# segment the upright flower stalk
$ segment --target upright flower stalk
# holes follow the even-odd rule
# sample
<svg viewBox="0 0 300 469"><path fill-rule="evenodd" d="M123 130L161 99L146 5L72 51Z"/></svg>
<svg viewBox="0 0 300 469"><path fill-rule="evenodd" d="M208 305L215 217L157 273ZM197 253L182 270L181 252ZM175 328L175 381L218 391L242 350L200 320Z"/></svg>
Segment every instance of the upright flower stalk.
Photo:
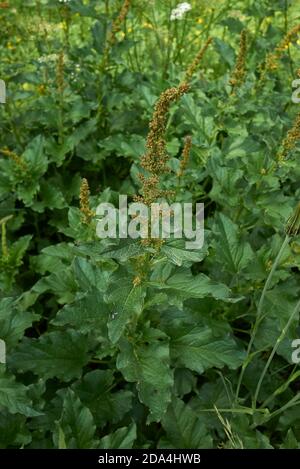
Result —
<svg viewBox="0 0 300 469"><path fill-rule="evenodd" d="M99 80L98 103L97 117L100 125L103 108L102 101L103 97L103 92L102 88L103 84L103 76L107 68L109 60L110 53L112 48L116 42L117 38L117 34L121 29L122 24L125 22L131 3L131 0L124 0L123 4L119 13L116 19L112 23L111 29L108 34L106 40L102 57L99 67L100 75ZM108 3L106 7L108 8Z"/></svg>
<svg viewBox="0 0 300 469"><path fill-rule="evenodd" d="M294 27L287 33L279 44L273 52L268 53L264 62L260 68L261 75L259 81L260 83L264 81L268 72L276 70L278 67L278 63L284 53L288 50L290 43L294 42L297 38L297 36L300 30L300 24Z"/></svg>
<svg viewBox="0 0 300 469"><path fill-rule="evenodd" d="M161 94L155 106L154 113L149 125L149 133L148 133L146 146L147 150L145 155L142 158L141 164L143 168L154 174L159 174L168 170L166 164L168 160L168 156L166 150L165 132L166 132L167 117L171 104L176 101L189 90L189 85L185 82L176 87L173 87L166 90Z"/></svg>
<svg viewBox="0 0 300 469"><path fill-rule="evenodd" d="M179 168L178 175L179 178L182 177L187 167L189 161L191 148L192 144L192 140L191 136L187 136L185 139L185 142L183 150Z"/></svg>
<svg viewBox="0 0 300 469"><path fill-rule="evenodd" d="M6 229L6 224L13 216L11 215L9 215L0 220L1 230L1 243L2 257L2 261L7 261L9 258L9 252L7 244Z"/></svg>
<svg viewBox="0 0 300 469"><path fill-rule="evenodd" d="M288 131L286 136L281 145L281 149L277 155L277 159L279 163L285 160L290 152L293 150L300 139L300 114L299 112L294 121L292 128Z"/></svg>
<svg viewBox="0 0 300 469"><path fill-rule="evenodd" d="M64 92L65 86L64 77L65 59L63 50L61 50L58 56L56 68L56 82L58 101L58 133L59 143L62 143L63 139L64 129L63 117L64 105Z"/></svg>
<svg viewBox="0 0 300 469"><path fill-rule="evenodd" d="M267 361L258 381L254 396L253 403L253 407L256 408L256 403L258 399L262 383L276 352L277 352L278 348L285 337L289 329L289 328L293 321L297 316L300 310L300 302L299 300L295 307L286 324L282 330L274 345L272 350Z"/></svg>
<svg viewBox="0 0 300 469"><path fill-rule="evenodd" d="M160 198L169 195L174 192L163 190L160 187L161 176L169 171L168 163L169 157L166 148L166 131L168 114L172 103L177 101L190 90L190 81L213 38L208 38L204 45L191 64L186 71L184 79L177 87L172 87L162 92L155 105L154 112L149 125L149 130L146 143L146 152L141 158L141 167L145 170L146 174L140 174L139 176L142 183L141 192L142 196L136 196L135 200L143 203L149 206ZM180 165L178 176L182 175L187 165L191 146L191 137L187 137L185 143L182 158ZM152 244L158 250L164 240L159 239L143 239L142 243L146 245Z"/></svg>
<svg viewBox="0 0 300 469"><path fill-rule="evenodd" d="M123 24L126 18L131 4L131 0L125 0L118 15L116 19L112 22L112 26L107 38L106 43L103 54L100 70L104 71L107 65L109 57L110 51L113 46L116 42L117 39L116 34L120 31Z"/></svg>
<svg viewBox="0 0 300 469"><path fill-rule="evenodd" d="M196 56L194 60L188 68L186 72L184 82L189 82L192 78L204 55L209 46L212 42L212 38L210 37L209 37L204 44L197 55Z"/></svg>
<svg viewBox="0 0 300 469"><path fill-rule="evenodd" d="M156 104L152 118L149 125L149 131L146 144L146 152L141 159L141 167L148 173L147 175L141 174L139 176L142 183L141 196L136 196L135 200L143 203L149 206L161 197L170 195L169 191L162 190L160 187L160 178L162 174L166 173L170 170L167 165L169 157L166 148L166 141L165 137L168 113L172 103L176 101L190 89L188 83L182 83L177 87L173 87L166 90L161 94ZM141 244L150 245L158 251L163 243L163 239L143 239ZM158 212L157 217L161 216Z"/></svg>
<svg viewBox="0 0 300 469"><path fill-rule="evenodd" d="M288 219L285 228L286 235L279 251L276 257L266 281L258 304L256 319L252 331L247 351L247 355L242 367L238 382L236 393L236 399L238 399L240 388L245 370L249 364L251 351L259 326L263 318L263 307L266 294L269 288L274 274L280 262L285 249L289 242L292 236L297 236L300 232L300 201L296 207L292 215ZM262 381L270 363L279 345L278 343L273 350L264 370L261 379L258 383L254 398L254 406L256 405L256 401L259 393ZM284 339L285 333L279 337L279 343ZM290 319L286 327L289 327L291 319Z"/></svg>
<svg viewBox="0 0 300 469"><path fill-rule="evenodd" d="M202 48L186 71L184 79L179 86L170 88L162 92L155 106L153 115L149 125L149 130L146 145L146 154L141 157L141 167L149 173L148 176L140 175L142 183L142 197L137 197L137 200L142 200L145 204L149 205L160 197L167 194L159 188L160 179L161 175L169 171L167 164L169 157L166 150L166 141L165 137L168 113L172 103L177 101L190 90L190 81L205 53L209 45L213 39L209 37ZM180 172L186 166L189 155L191 143L190 136L186 140Z"/></svg>
<svg viewBox="0 0 300 469"><path fill-rule="evenodd" d="M234 69L229 82L232 87L232 92L234 92L234 89L242 85L244 81L246 73L246 65L247 43L247 31L244 29L241 33L239 51Z"/></svg>
<svg viewBox="0 0 300 469"><path fill-rule="evenodd" d="M260 324L263 318L263 306L266 294L268 290L272 280L273 276L282 257L284 251L289 242L290 238L287 234L276 257L266 281L260 298L257 310L256 318L252 329L251 336L246 353L246 357L242 366L241 372L239 378L236 393L236 399L238 399L241 384L243 379L244 373L250 361L250 355L254 341L256 337L258 330Z"/></svg>
<svg viewBox="0 0 300 469"><path fill-rule="evenodd" d="M80 192L80 210L82 214L82 219L83 223L89 225L95 213L91 210L90 205L90 193L88 181L86 178L83 178L81 183Z"/></svg>

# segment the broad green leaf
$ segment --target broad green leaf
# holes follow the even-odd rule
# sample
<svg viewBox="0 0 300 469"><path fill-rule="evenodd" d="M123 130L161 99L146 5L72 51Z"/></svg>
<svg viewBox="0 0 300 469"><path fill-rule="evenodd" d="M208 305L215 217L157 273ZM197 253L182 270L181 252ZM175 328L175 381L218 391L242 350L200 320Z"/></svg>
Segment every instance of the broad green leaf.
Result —
<svg viewBox="0 0 300 469"><path fill-rule="evenodd" d="M74 384L74 388L81 400L92 412L95 422L101 428L109 422L113 424L118 423L132 407L132 393L128 390L110 390L114 385L115 381L113 372L110 370L94 370L84 375L82 382Z"/></svg>
<svg viewBox="0 0 300 469"><path fill-rule="evenodd" d="M166 289L173 290L184 299L187 298L199 298L212 297L216 299L232 302L239 301L241 298L231 298L230 295L231 291L225 284L219 283L212 280L203 273L193 276L189 270L184 272L177 273L170 277L165 283L157 284L151 282L151 285L153 285L160 289Z"/></svg>
<svg viewBox="0 0 300 469"><path fill-rule="evenodd" d="M176 265L180 266L185 262L200 262L206 257L207 253L207 246L202 248L203 249L195 251L193 250L189 250L185 249L185 242L182 240L172 240L172 242L166 242L162 247L161 252L166 255L168 259Z"/></svg>
<svg viewBox="0 0 300 469"><path fill-rule="evenodd" d="M106 449L131 449L137 437L136 430L136 424L132 424L128 427L122 427L112 433L101 438L99 448Z"/></svg>
<svg viewBox="0 0 300 469"><path fill-rule="evenodd" d="M235 369L241 365L245 357L245 352L238 346L233 338L229 336L219 338L214 336L213 331L207 327L187 327L175 332L170 343L170 347L171 357L176 360L180 366L184 366L201 374L207 369L214 367L221 368L225 366Z"/></svg>
<svg viewBox="0 0 300 469"><path fill-rule="evenodd" d="M30 235L25 235L27 236L20 237L14 242L12 246L10 246L10 256L13 261L16 265L21 265L24 255L29 246L32 236Z"/></svg>
<svg viewBox="0 0 300 469"><path fill-rule="evenodd" d="M171 399L171 391L173 383L173 374L170 368L169 346L166 335L156 329L150 329L145 331L142 342L136 343L130 342L123 339L120 342L120 351L117 358L117 367L122 373L126 380L130 382L136 382L140 401L146 405L150 410L150 414L148 417L148 422L159 421L162 417Z"/></svg>
<svg viewBox="0 0 300 469"><path fill-rule="evenodd" d="M73 258L72 248L72 244L62 243L58 243L60 244L51 245L43 249L40 254L32 259L31 263L35 270L44 275L47 272L57 272L60 270L64 270L71 262Z"/></svg>
<svg viewBox="0 0 300 469"><path fill-rule="evenodd" d="M27 395L27 388L23 384L16 382L15 378L11 375L5 371L4 365L0 365L0 408L6 408L10 413L14 414L18 413L30 417L41 415L32 408L32 404L30 400Z"/></svg>
<svg viewBox="0 0 300 469"><path fill-rule="evenodd" d="M59 188L54 185L55 180L50 180L48 181L42 180L40 186L40 193L42 200L40 201L35 201L32 205L32 209L40 213L44 212L45 208L54 209L62 209L67 206L65 199L62 192Z"/></svg>
<svg viewBox="0 0 300 469"><path fill-rule="evenodd" d="M88 341L87 337L73 330L70 329L66 331L46 333L42 335L39 339L33 339L25 338L15 351L9 358L12 366L20 371L30 371L37 375L46 379L56 377L66 382L81 376L83 366L86 365L89 359L88 350Z"/></svg>
<svg viewBox="0 0 300 469"><path fill-rule="evenodd" d="M172 403L169 405L167 413L163 416L162 425L166 433L166 437L160 442L160 448L190 449L211 448L212 446L212 439L203 423L201 418L196 415L190 407L181 400L177 398L173 398Z"/></svg>
<svg viewBox="0 0 300 469"><path fill-rule="evenodd" d="M122 239L118 246L112 246L102 252L102 258L110 258L118 260L121 262L127 261L129 258L137 256L143 254L145 250L138 239L133 241L131 239L127 240Z"/></svg>
<svg viewBox="0 0 300 469"><path fill-rule="evenodd" d="M18 194L18 198L22 200L26 206L31 206L33 202L34 197L40 189L40 179L42 175L44 175L47 170L48 166L48 162L47 158L44 153L44 137L38 135L28 144L22 156L22 158L27 167L27 171L28 173L26 181L23 181L23 184L18 184L17 192Z"/></svg>
<svg viewBox="0 0 300 469"><path fill-rule="evenodd" d="M86 291L95 288L101 291L106 291L110 275L110 271L104 270L99 266L94 265L86 259L76 257L73 263L73 267L75 275L75 279L80 289L81 290Z"/></svg>
<svg viewBox="0 0 300 469"><path fill-rule="evenodd" d="M134 320L142 313L145 294L144 288L140 285L135 286L132 279L125 277L117 278L116 282L110 284L110 292L107 298L107 301L110 305L112 311L111 318L108 324L108 331L110 340L115 343L119 340L126 326L130 320Z"/></svg>
<svg viewBox="0 0 300 469"><path fill-rule="evenodd" d="M286 435L282 444L280 445L281 449L300 449L300 443L298 442L292 429L289 429Z"/></svg>
<svg viewBox="0 0 300 469"><path fill-rule="evenodd" d="M17 307L13 298L5 298L0 301L0 339L4 340L9 347L16 345L19 340L23 337L25 330L31 326L34 320L38 319L39 316L30 312L22 311Z"/></svg>
<svg viewBox="0 0 300 469"><path fill-rule="evenodd" d="M214 42L214 46L216 50L219 54L221 59L230 67L233 67L234 63L234 50L232 47L222 40L218 38L215 38Z"/></svg>
<svg viewBox="0 0 300 469"><path fill-rule="evenodd" d="M60 326L69 325L83 333L91 332L93 331L98 334L105 336L107 336L107 323L109 316L109 307L103 300L103 295L94 288L94 289L90 291L83 297L78 299L72 303L64 306L57 314L55 318L51 322L55 325Z"/></svg>
<svg viewBox="0 0 300 469"><path fill-rule="evenodd" d="M256 429L252 429L249 420L249 416L245 414L238 413L233 416L230 420L231 431L233 436L232 441L227 441L225 447L232 449L274 449L267 434L260 431Z"/></svg>
<svg viewBox="0 0 300 469"><path fill-rule="evenodd" d="M40 294L49 291L53 292L58 298L58 303L68 303L72 301L74 297L77 287L72 270L70 267L60 271L54 272L47 276L40 279L32 288L33 292L39 293Z"/></svg>
<svg viewBox="0 0 300 469"><path fill-rule="evenodd" d="M13 447L17 447L19 448L30 443L32 439L32 437L28 428L26 428L26 418L24 415L16 414L11 414L5 409L0 410L0 449L5 449Z"/></svg>
<svg viewBox="0 0 300 469"><path fill-rule="evenodd" d="M48 162L46 157L43 152L44 148L44 137L41 135L39 135L33 139L26 148L23 154L24 161L28 164L32 172L32 177L39 177L46 172L48 166Z"/></svg>
<svg viewBox="0 0 300 469"><path fill-rule="evenodd" d="M272 349L293 312L299 299L295 294L297 290L298 286L295 282L288 280L277 285L272 290L267 292L264 300L263 313L264 316L259 328L254 342L256 349L263 350ZM299 321L299 316L295 317L286 333L277 350L277 354L283 357L287 362L292 363L292 353L293 349L291 345L292 341L299 336L297 334Z"/></svg>
<svg viewBox="0 0 300 469"><path fill-rule="evenodd" d="M238 234L239 229L228 217L220 213L218 216L215 228L217 235L217 242L214 243L216 253L215 257L218 263L222 265L222 269L226 268L231 273L235 274L244 269L253 258L254 254L248 242L240 240Z"/></svg>
<svg viewBox="0 0 300 469"><path fill-rule="evenodd" d="M54 440L57 446L60 441L60 445L65 444L67 449L87 449L95 447L95 442L94 438L96 427L94 423L92 414L88 408L84 406L76 394L70 389L68 389L64 397L62 413L58 423L57 431L54 436Z"/></svg>

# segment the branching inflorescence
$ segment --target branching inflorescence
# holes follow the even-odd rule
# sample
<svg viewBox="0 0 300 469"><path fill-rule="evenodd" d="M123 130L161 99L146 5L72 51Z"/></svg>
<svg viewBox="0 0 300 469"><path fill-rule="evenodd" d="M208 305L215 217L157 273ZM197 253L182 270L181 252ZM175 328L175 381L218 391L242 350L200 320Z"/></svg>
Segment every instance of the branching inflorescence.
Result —
<svg viewBox="0 0 300 469"><path fill-rule="evenodd" d="M102 63L100 68L105 69L107 64L110 52L111 49L116 42L117 38L117 34L121 29L121 27L125 20L127 16L130 7L131 1L132 0L124 0L124 2L122 6L118 16L117 17L112 23L111 29L107 37L106 44L104 49Z"/></svg>
<svg viewBox="0 0 300 469"><path fill-rule="evenodd" d="M268 53L264 62L260 68L261 75L260 76L260 82L264 81L267 73L270 71L275 71L278 67L278 62L286 51L288 50L290 44L294 42L297 38L300 31L300 24L294 27L287 33L279 44L273 52Z"/></svg>
<svg viewBox="0 0 300 469"><path fill-rule="evenodd" d="M80 210L82 214L82 219L83 223L88 224L90 223L94 215L94 213L90 208L90 193L89 186L88 182L86 178L83 178L81 183L80 192Z"/></svg>
<svg viewBox="0 0 300 469"><path fill-rule="evenodd" d="M244 82L246 71L246 65L247 43L247 32L244 28L241 33L240 40L240 44L239 51L234 69L230 79L229 82L232 87L232 91L237 87L242 86L240 85Z"/></svg>
<svg viewBox="0 0 300 469"><path fill-rule="evenodd" d="M168 155L166 149L166 143L165 136L168 112L172 102L176 101L189 90L189 85L186 83L182 83L177 87L173 87L166 90L162 93L156 104L153 116L150 123L146 146L147 150L141 161L141 167L150 173L149 177L140 176L143 184L142 194L143 192L143 201L148 205L155 201L158 197L162 196L162 192L159 188L159 179L161 174L168 172L167 161L168 163Z"/></svg>
<svg viewBox="0 0 300 469"><path fill-rule="evenodd" d="M190 86L189 82L213 38L208 38L204 45L191 64L186 71L184 81L177 87L173 87L166 90L161 94L156 104L152 118L149 125L149 129L146 146L147 152L141 159L141 167L150 174L146 176L140 175L142 183L142 198L136 198L142 200L145 204L149 205L160 197L167 194L159 188L160 176L170 170L167 165L169 157L166 150L166 141L165 137L168 113L172 103L177 101L190 90ZM187 165L188 157L191 145L191 140L189 136L186 142L180 171Z"/></svg>
<svg viewBox="0 0 300 469"><path fill-rule="evenodd" d="M300 139L300 114L299 112L295 119L292 127L288 132L281 145L281 149L278 154L277 158L279 162L283 161L288 155L295 147L297 143Z"/></svg>

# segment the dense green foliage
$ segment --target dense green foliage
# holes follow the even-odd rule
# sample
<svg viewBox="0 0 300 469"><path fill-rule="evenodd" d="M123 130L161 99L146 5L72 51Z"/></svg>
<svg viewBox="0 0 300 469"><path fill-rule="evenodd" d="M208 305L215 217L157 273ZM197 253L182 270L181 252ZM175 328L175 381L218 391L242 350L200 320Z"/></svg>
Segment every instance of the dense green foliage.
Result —
<svg viewBox="0 0 300 469"><path fill-rule="evenodd" d="M21 0L13 0L7 5L0 3L0 76L7 84L7 103L0 106L0 219L3 237L0 264L0 337L7 345L7 364L0 364L0 448L300 448L299 368L292 361L292 341L300 337L298 302L299 298L300 241L297 236L287 239L270 277L272 267L285 238L285 225L300 199L298 159L300 128L295 130L287 156L278 158L300 107L291 100L300 54L297 32L271 60L273 66L263 72L262 66L298 21L299 1L277 0L218 1L192 0L192 8L181 20L169 21L174 0L134 0L114 37L110 32L122 8L122 0ZM100 240L96 235L96 219L83 220L79 197L82 177L89 181L91 211L102 201L118 203L118 194L140 194L141 183L138 174L155 102L166 88L179 85L192 61L210 35L213 39L191 80L191 90L170 107L166 135L170 172L161 178L162 187L173 192L169 200L205 202L205 244L201 250L186 251L183 240L167 239L160 249L141 244L139 240ZM239 54L240 34L246 28L245 73L236 87L230 84ZM182 175L178 177L185 136L192 135L191 157ZM269 281L261 301L262 290L269 275Z"/></svg>

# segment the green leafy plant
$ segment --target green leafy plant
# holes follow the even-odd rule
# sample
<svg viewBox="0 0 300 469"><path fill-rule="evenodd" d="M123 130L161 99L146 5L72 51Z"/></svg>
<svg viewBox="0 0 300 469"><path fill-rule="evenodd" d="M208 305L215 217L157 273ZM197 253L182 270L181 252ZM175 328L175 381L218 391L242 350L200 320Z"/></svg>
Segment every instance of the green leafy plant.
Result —
<svg viewBox="0 0 300 469"><path fill-rule="evenodd" d="M6 344L6 363L0 363L0 448L300 448L299 368L292 360L292 340L299 338L300 247L299 236L299 108L290 99L299 61L297 8L291 1L222 1L213 9L207 1L191 0L191 8L181 19L171 18L176 2L70 0L64 4L55 0L16 1L3 9L0 3L1 46L0 77L6 82L7 100L0 108L0 209L1 241L0 264L0 338ZM201 249L186 250L184 239L99 239L96 232L98 204L105 202L117 206L121 194L127 194L129 201L143 201L148 205L166 196L169 202L205 203L205 242Z"/></svg>

